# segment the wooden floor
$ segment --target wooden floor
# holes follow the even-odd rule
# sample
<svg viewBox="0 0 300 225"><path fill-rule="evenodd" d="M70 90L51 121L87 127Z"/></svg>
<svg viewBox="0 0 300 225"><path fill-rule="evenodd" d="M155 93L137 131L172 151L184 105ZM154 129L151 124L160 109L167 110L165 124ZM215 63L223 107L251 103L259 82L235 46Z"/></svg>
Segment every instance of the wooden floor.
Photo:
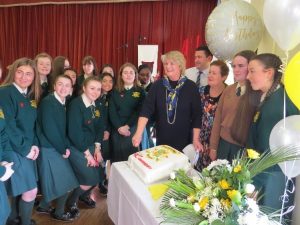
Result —
<svg viewBox="0 0 300 225"><path fill-rule="evenodd" d="M96 201L96 208L92 209L86 208L83 204L79 203L80 213L80 217L76 220L72 222L60 222L52 219L49 215L39 214L34 211L33 214L33 218L37 223L37 225L59 225L63 224L82 225L114 225L112 221L110 219L107 212L107 208L106 197L102 197L99 193L99 191L97 187L93 190L92 194L92 198Z"/></svg>

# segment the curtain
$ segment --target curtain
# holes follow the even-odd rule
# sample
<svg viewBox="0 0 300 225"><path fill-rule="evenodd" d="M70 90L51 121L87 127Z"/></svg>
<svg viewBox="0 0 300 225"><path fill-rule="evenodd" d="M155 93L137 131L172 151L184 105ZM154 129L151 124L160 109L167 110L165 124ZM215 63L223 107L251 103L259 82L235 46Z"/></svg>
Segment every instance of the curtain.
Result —
<svg viewBox="0 0 300 225"><path fill-rule="evenodd" d="M204 31L207 17L216 5L216 1L200 0L171 0L173 1L138 2L107 4L79 4L24 6L0 8L0 59L6 67L16 59L24 56L34 58L39 52L48 52L53 58L60 54L68 57L72 66L80 71L82 57L92 55L96 60L99 67L106 63L112 64L117 72L120 66L127 61L137 64L137 44L157 44L159 48L159 55L171 50L181 50L187 58L187 66L194 66L194 50L199 45L205 43ZM159 59L158 67L162 74L161 64Z"/></svg>
<svg viewBox="0 0 300 225"><path fill-rule="evenodd" d="M47 1L35 0L0 0L0 7L7 7L33 5L55 4L77 4L96 3L109 3L128 2L137 2L146 1L144 0L51 0ZM146 0L149 1L168 1L166 0Z"/></svg>

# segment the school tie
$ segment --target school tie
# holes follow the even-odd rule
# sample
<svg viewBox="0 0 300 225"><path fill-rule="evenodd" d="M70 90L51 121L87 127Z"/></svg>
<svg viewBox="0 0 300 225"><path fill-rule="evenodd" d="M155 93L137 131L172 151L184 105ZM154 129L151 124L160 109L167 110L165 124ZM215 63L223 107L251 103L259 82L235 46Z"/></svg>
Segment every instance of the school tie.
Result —
<svg viewBox="0 0 300 225"><path fill-rule="evenodd" d="M200 87L200 81L202 73L202 71L198 71L198 75L196 81L196 86L199 87Z"/></svg>
<svg viewBox="0 0 300 225"><path fill-rule="evenodd" d="M41 85L41 86L43 90L47 88L48 87L48 83L47 82L43 82Z"/></svg>
<svg viewBox="0 0 300 225"><path fill-rule="evenodd" d="M22 94L26 99L27 97L27 93L26 92L22 92Z"/></svg>
<svg viewBox="0 0 300 225"><path fill-rule="evenodd" d="M241 95L241 87L237 87L239 88L236 88L236 95L239 96Z"/></svg>

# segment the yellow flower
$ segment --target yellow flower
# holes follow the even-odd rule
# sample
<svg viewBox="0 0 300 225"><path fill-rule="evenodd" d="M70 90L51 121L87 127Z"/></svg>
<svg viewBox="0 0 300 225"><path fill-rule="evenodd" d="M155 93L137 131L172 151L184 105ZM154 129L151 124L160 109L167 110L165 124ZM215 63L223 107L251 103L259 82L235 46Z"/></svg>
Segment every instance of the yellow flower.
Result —
<svg viewBox="0 0 300 225"><path fill-rule="evenodd" d="M195 195L194 194L190 194L187 198L187 201L192 203L195 202Z"/></svg>
<svg viewBox="0 0 300 225"><path fill-rule="evenodd" d="M202 197L199 201L199 205L201 210L204 210L206 207L209 201L209 198L207 197Z"/></svg>
<svg viewBox="0 0 300 225"><path fill-rule="evenodd" d="M240 172L242 168L241 165L236 165L238 166L235 166L233 170L235 173L239 173Z"/></svg>
<svg viewBox="0 0 300 225"><path fill-rule="evenodd" d="M252 159L258 159L260 156L260 154L254 150L252 149L247 149L247 153L249 158Z"/></svg>
<svg viewBox="0 0 300 225"><path fill-rule="evenodd" d="M100 111L98 110L95 111L95 116L98 117L100 117Z"/></svg>
<svg viewBox="0 0 300 225"><path fill-rule="evenodd" d="M4 119L5 117L3 112L1 108L0 110L0 118Z"/></svg>
<svg viewBox="0 0 300 225"><path fill-rule="evenodd" d="M220 200L221 204L225 207L223 208L227 208L227 209L231 207L231 201L228 199L222 199Z"/></svg>
<svg viewBox="0 0 300 225"><path fill-rule="evenodd" d="M219 180L219 185L220 185L222 189L227 190L225 189L229 189L230 186L228 182L224 179L223 178L220 182Z"/></svg>
<svg viewBox="0 0 300 225"><path fill-rule="evenodd" d="M140 97L140 92L133 92L132 95L133 97L138 98Z"/></svg>
<svg viewBox="0 0 300 225"><path fill-rule="evenodd" d="M241 203L241 197L242 199L241 193L237 190L228 190L227 193L228 197L235 203L238 205L242 204Z"/></svg>
<svg viewBox="0 0 300 225"><path fill-rule="evenodd" d="M255 116L254 117L253 122L256 123L259 117L260 113L261 112L256 112Z"/></svg>
<svg viewBox="0 0 300 225"><path fill-rule="evenodd" d="M37 108L37 104L35 100L31 100L30 102L32 107L35 108Z"/></svg>

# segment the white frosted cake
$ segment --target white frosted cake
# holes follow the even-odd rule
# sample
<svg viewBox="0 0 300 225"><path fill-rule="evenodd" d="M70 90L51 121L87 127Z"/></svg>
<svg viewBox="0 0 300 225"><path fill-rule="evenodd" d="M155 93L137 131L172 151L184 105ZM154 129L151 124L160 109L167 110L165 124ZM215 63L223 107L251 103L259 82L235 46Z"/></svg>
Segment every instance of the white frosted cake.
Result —
<svg viewBox="0 0 300 225"><path fill-rule="evenodd" d="M187 170L190 166L188 161L188 157L182 153L171 147L166 145L161 145L155 147L138 152L133 154L129 156L128 163L131 169L141 178L144 183L149 184L165 178L169 177L171 172L178 169L183 169Z"/></svg>

